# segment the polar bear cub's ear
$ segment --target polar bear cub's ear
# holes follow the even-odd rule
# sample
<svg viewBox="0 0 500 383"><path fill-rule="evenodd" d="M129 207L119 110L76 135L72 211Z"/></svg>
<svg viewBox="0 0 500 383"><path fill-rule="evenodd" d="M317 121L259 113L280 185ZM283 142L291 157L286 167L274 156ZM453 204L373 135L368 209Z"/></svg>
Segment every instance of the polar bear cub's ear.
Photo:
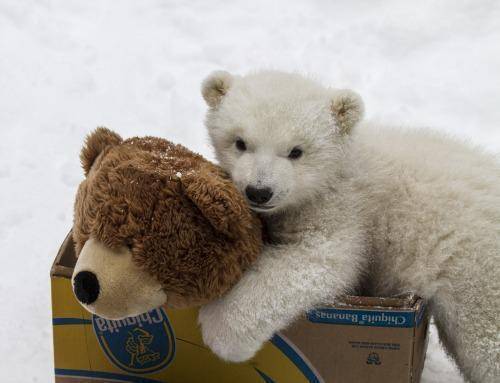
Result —
<svg viewBox="0 0 500 383"><path fill-rule="evenodd" d="M349 134L354 126L363 118L364 110L364 104L360 96L356 93L350 90L344 89L339 90L335 90L331 97L330 106L331 113L335 119L341 134Z"/></svg>
<svg viewBox="0 0 500 383"><path fill-rule="evenodd" d="M233 81L233 76L229 72L225 71L214 71L203 81L201 89L203 97L210 108L217 108L221 102L223 98L229 90L232 85Z"/></svg>
<svg viewBox="0 0 500 383"><path fill-rule="evenodd" d="M80 159L84 172L85 176L87 176L93 164L97 158L106 147L118 145L122 142L122 138L116 133L104 127L99 127L87 136L83 147L80 154Z"/></svg>

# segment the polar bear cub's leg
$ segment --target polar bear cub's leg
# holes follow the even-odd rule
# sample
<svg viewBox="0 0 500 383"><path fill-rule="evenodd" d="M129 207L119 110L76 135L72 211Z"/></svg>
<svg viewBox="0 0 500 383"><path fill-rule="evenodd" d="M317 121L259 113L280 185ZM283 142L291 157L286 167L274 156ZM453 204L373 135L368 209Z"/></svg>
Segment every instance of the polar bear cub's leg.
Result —
<svg viewBox="0 0 500 383"><path fill-rule="evenodd" d="M465 377L472 383L495 383L500 382L500 309L499 304L500 285L498 273L498 265L478 262L472 255L464 265L454 265L454 278L449 279L446 287L441 288L431 300L431 308L441 341L448 353L454 358Z"/></svg>

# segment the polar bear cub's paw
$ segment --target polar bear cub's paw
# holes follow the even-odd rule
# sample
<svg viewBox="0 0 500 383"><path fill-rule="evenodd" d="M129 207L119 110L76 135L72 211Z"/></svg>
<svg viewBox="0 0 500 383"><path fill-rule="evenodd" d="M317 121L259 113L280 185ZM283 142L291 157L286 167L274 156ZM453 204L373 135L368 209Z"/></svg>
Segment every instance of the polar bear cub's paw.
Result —
<svg viewBox="0 0 500 383"><path fill-rule="evenodd" d="M200 325L204 343L219 357L224 360L232 362L242 362L252 358L262 346L262 343L253 337L237 317L230 313L222 302L218 301L204 306L200 309L198 321Z"/></svg>

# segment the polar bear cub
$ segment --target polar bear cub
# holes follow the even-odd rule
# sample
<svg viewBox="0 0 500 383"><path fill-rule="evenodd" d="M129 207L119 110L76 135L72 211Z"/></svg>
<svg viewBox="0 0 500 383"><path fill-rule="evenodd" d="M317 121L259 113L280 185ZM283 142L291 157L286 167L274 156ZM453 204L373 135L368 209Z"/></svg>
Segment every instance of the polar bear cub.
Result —
<svg viewBox="0 0 500 383"><path fill-rule="evenodd" d="M229 361L241 361L251 358L274 333L283 329L305 311L365 284L376 295L395 294L411 290L428 299L442 342L470 382L499 382L500 376L500 165L494 158L478 149L430 131L389 129L362 124L363 104L359 96L351 91L326 88L300 75L266 71L240 77L224 72L214 72L203 82L202 93L209 107L206 123L218 160L247 198L253 209L261 213L267 223L273 244L266 247L259 261L225 297L202 308L199 318L205 343L219 356Z"/></svg>

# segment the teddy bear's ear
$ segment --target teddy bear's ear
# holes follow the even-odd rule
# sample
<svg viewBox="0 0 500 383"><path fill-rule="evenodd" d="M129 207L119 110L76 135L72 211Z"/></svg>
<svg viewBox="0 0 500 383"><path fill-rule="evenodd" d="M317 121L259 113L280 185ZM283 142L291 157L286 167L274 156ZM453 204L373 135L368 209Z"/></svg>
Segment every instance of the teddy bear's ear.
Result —
<svg viewBox="0 0 500 383"><path fill-rule="evenodd" d="M340 134L349 134L357 123L362 119L364 112L364 104L360 96L356 93L350 90L335 90L331 98L330 107L331 112L336 121Z"/></svg>
<svg viewBox="0 0 500 383"><path fill-rule="evenodd" d="M230 180L224 177L221 171L207 168L203 168L199 171L190 173L181 176L181 182L187 196L197 207L208 220L215 229L231 238L235 238L247 229L253 222L250 210L241 194Z"/></svg>
<svg viewBox="0 0 500 383"><path fill-rule="evenodd" d="M213 108L217 108L221 102L223 98L229 90L232 85L233 81L233 76L229 73L225 71L214 71L203 81L201 89L202 95L209 107Z"/></svg>
<svg viewBox="0 0 500 383"><path fill-rule="evenodd" d="M87 176L94 162L99 155L106 147L118 145L122 142L122 138L116 133L104 127L100 127L87 136L83 147L80 154L80 159L84 172L85 176Z"/></svg>

